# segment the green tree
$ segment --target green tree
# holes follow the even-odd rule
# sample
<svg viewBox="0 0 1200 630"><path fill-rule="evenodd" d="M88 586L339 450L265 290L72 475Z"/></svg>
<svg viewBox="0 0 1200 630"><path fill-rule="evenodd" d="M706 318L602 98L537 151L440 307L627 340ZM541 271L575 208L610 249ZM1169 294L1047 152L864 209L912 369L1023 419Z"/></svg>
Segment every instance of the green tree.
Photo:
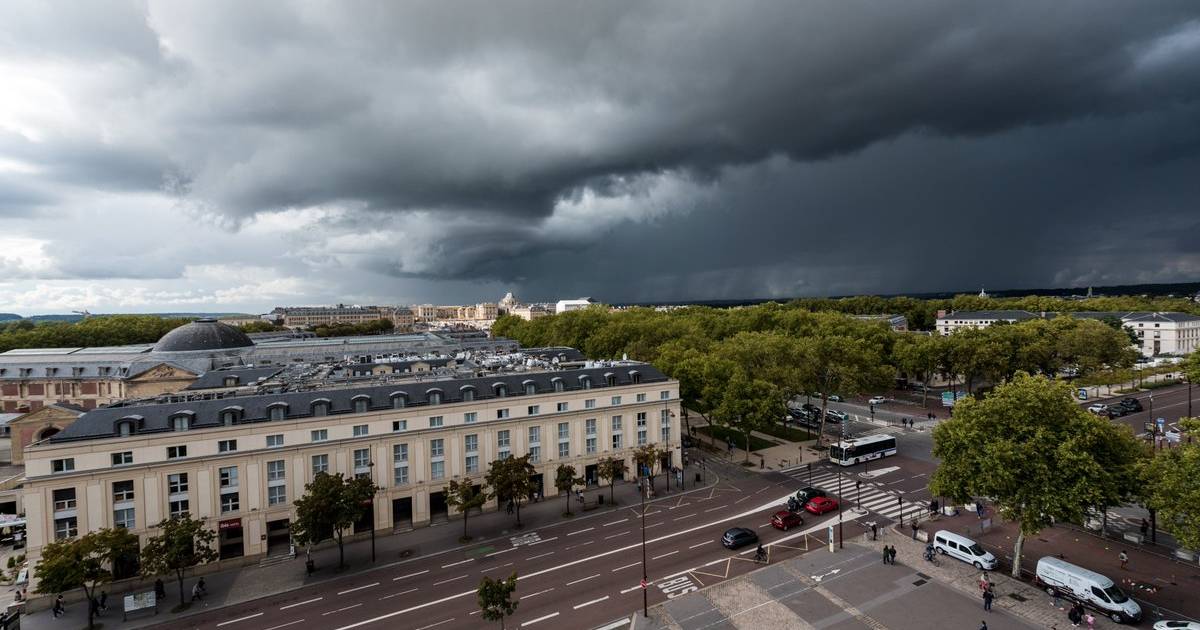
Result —
<svg viewBox="0 0 1200 630"><path fill-rule="evenodd" d="M900 338L896 343L893 350L893 356L897 367L909 376L925 385L922 389L922 406L926 404L928 389L927 385L937 372L939 366L940 348L945 338L939 335L908 335Z"/></svg>
<svg viewBox="0 0 1200 630"><path fill-rule="evenodd" d="M1200 349L1189 354L1182 366L1183 373L1189 385L1188 396L1189 396L1188 413L1190 417L1192 413L1192 407L1190 398L1191 394L1191 386L1200 380Z"/></svg>
<svg viewBox="0 0 1200 630"><path fill-rule="evenodd" d="M749 463L750 439L753 431L765 428L775 423L786 411L785 403L777 388L767 381L751 378L740 371L735 370L722 385L720 400L713 412L714 419L719 423L741 433L745 440L745 461Z"/></svg>
<svg viewBox="0 0 1200 630"><path fill-rule="evenodd" d="M467 527L469 512L473 509L481 509L492 497L485 486L476 487L469 478L461 481L451 480L444 490L447 505L461 512L463 517L464 532L459 542L465 543L471 540Z"/></svg>
<svg viewBox="0 0 1200 630"><path fill-rule="evenodd" d="M477 590L477 596L482 618L489 621L500 621L502 630L505 626L505 619L514 613L519 602L511 598L517 587L517 575L514 571L508 578L495 580L487 576L483 577Z"/></svg>
<svg viewBox="0 0 1200 630"><path fill-rule="evenodd" d="M600 479L606 480L610 488L610 503L615 504L615 482L618 478L622 478L630 471L626 462L623 458L605 457L600 459L597 465L597 474Z"/></svg>
<svg viewBox="0 0 1200 630"><path fill-rule="evenodd" d="M1159 452L1147 462L1143 479L1147 489L1146 496L1147 505L1154 508L1161 516L1159 520L1163 527L1174 536L1181 546L1190 549L1200 549L1200 484L1195 480L1200 479L1200 443L1192 443Z"/></svg>
<svg viewBox="0 0 1200 630"><path fill-rule="evenodd" d="M999 386L984 399L968 398L958 403L953 418L934 429L934 454L941 462L930 482L932 493L965 502L973 497L990 497L1001 516L1020 523L1020 531L1014 546L1013 577L1019 576L1021 555L1024 540L1057 520L1079 520L1087 506L1113 505L1131 493L1135 486L1137 463L1145 448L1125 429L1087 413L1072 401L1068 384L1020 373L1010 382Z"/></svg>
<svg viewBox="0 0 1200 630"><path fill-rule="evenodd" d="M635 448L633 455L633 459L638 468L638 472L639 476L644 477L650 482L650 488L654 488L654 477L656 468L660 466L662 457L667 451L658 448L654 443L648 443Z"/></svg>
<svg viewBox="0 0 1200 630"><path fill-rule="evenodd" d="M38 580L36 592L45 594L60 593L82 587L88 602L92 601L100 584L110 582L113 578L111 568L113 564L137 551L138 538L123 527L95 531L78 538L72 538L51 542L42 548L42 556L35 569ZM88 628L94 628L93 608L88 605Z"/></svg>
<svg viewBox="0 0 1200 630"><path fill-rule="evenodd" d="M339 545L339 568L344 568L344 533L365 514L378 489L369 477L344 478L340 472L334 475L319 472L311 483L305 484L305 495L295 501L296 518L291 527L293 536L297 543L304 545L315 544L333 537Z"/></svg>
<svg viewBox="0 0 1200 630"><path fill-rule="evenodd" d="M805 367L811 387L825 394L821 403L819 441L823 444L826 439L824 434L829 394L849 394L865 390L880 389L889 385L893 371L883 363L882 354L878 346L865 339L853 336L849 330L839 330L839 321L827 318L818 324L812 335L803 339Z"/></svg>
<svg viewBox="0 0 1200 630"><path fill-rule="evenodd" d="M521 529L520 510L522 500L530 495L535 489L534 483L532 478L536 471L530 461L529 454L522 456L493 460L485 477L486 481L495 491L495 495L502 501L513 501L516 512L516 527Z"/></svg>
<svg viewBox="0 0 1200 630"><path fill-rule="evenodd" d="M218 557L218 552L212 547L217 534L212 530L205 528L203 520L193 519L188 513L181 516L164 520L155 526L159 533L149 538L141 552L141 574L146 577L174 573L178 583L181 608L185 606L184 574L187 569L205 563L215 561Z"/></svg>
<svg viewBox="0 0 1200 630"><path fill-rule="evenodd" d="M565 507L564 516L571 516L570 503L571 491L574 486L583 484L583 479L577 475L574 466L566 464L559 464L556 469L556 475L554 484L557 490L561 493L565 493Z"/></svg>

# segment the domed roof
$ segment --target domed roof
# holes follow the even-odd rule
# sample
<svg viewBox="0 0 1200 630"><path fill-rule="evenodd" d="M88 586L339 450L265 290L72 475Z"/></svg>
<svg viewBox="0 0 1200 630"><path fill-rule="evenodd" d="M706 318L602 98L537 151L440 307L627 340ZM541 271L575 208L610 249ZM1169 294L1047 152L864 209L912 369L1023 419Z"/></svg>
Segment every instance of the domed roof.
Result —
<svg viewBox="0 0 1200 630"><path fill-rule="evenodd" d="M237 327L221 323L212 318L202 318L174 329L165 334L155 345L152 352L177 352L230 349L249 347L254 345L253 341Z"/></svg>

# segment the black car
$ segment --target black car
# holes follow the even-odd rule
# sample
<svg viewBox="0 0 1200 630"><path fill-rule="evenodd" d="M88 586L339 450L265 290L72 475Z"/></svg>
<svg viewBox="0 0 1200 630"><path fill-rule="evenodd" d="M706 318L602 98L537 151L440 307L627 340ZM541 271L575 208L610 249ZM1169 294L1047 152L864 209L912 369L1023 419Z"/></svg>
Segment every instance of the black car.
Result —
<svg viewBox="0 0 1200 630"><path fill-rule="evenodd" d="M758 537L755 531L746 528L738 527L729 529L725 532L722 538L722 542L723 546L729 549L735 549L758 542Z"/></svg>
<svg viewBox="0 0 1200 630"><path fill-rule="evenodd" d="M1131 398L1125 398L1120 401L1119 406L1123 408L1130 413L1142 411L1143 407L1138 399L1130 397Z"/></svg>
<svg viewBox="0 0 1200 630"><path fill-rule="evenodd" d="M1132 412L1122 405L1118 404L1113 405L1108 405L1105 411L1104 415L1110 418L1115 418L1124 416Z"/></svg>
<svg viewBox="0 0 1200 630"><path fill-rule="evenodd" d="M827 496L826 492L818 488L812 487L805 487L797 492L795 496L801 508L814 498Z"/></svg>

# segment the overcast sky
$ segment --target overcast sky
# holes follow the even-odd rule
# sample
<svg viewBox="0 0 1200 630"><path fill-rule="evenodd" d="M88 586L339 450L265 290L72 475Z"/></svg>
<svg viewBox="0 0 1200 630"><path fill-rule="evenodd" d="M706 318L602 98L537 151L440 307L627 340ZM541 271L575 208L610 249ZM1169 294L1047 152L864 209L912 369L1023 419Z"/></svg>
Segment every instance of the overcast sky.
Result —
<svg viewBox="0 0 1200 630"><path fill-rule="evenodd" d="M1194 0L974 2L959 0L756 2L569 2L231 2L11 2L0 5L0 312L264 311L281 304L494 302L509 289L528 301L587 296L614 302L1096 285L1200 279L1200 4Z"/></svg>

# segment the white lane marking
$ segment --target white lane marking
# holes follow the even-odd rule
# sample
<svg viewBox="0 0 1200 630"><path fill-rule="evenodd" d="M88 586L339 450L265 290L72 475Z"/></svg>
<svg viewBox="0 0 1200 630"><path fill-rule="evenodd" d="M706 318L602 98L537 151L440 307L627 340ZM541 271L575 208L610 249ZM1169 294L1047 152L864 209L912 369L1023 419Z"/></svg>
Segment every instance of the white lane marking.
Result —
<svg viewBox="0 0 1200 630"><path fill-rule="evenodd" d="M429 570L423 570L417 572L393 578L393 581L396 581L424 574L429 572Z"/></svg>
<svg viewBox="0 0 1200 630"><path fill-rule="evenodd" d="M300 619L294 621L274 626L266 629L267 630L275 630L299 623L303 623L306 619Z"/></svg>
<svg viewBox="0 0 1200 630"><path fill-rule="evenodd" d="M624 518L619 520L608 523L603 524L602 526L605 527L617 524L624 522L628 520L628 518Z"/></svg>
<svg viewBox="0 0 1200 630"><path fill-rule="evenodd" d="M678 553L678 550L675 550L658 556L652 557L651 560L657 560Z"/></svg>
<svg viewBox="0 0 1200 630"><path fill-rule="evenodd" d="M698 514L694 513L693 513L680 517L675 518L672 520L676 521L688 519L696 516Z"/></svg>
<svg viewBox="0 0 1200 630"><path fill-rule="evenodd" d="M522 623L521 626L522 627L528 626L536 623L550 619L559 615L559 612L553 612L553 613L534 619Z"/></svg>
<svg viewBox="0 0 1200 630"><path fill-rule="evenodd" d="M659 522L659 523L650 524L645 526L644 529L646 529L660 525L664 524L663 522Z"/></svg>
<svg viewBox="0 0 1200 630"><path fill-rule="evenodd" d="M580 579L566 583L565 586L569 586L589 580L600 576L600 574L596 574Z"/></svg>
<svg viewBox="0 0 1200 630"><path fill-rule="evenodd" d="M312 599L283 606L278 609L283 610L323 600L323 597L317 597Z"/></svg>
<svg viewBox="0 0 1200 630"><path fill-rule="evenodd" d="M239 618L223 622L217 624L218 626L222 626L239 622L255 618L263 615L264 613L260 612L258 613Z"/></svg>
<svg viewBox="0 0 1200 630"><path fill-rule="evenodd" d="M552 541L558 539L558 536L553 537L537 541L537 542L530 543L526 546L533 546L544 543Z"/></svg>
<svg viewBox="0 0 1200 630"><path fill-rule="evenodd" d="M516 547L512 547L507 549L506 549L487 554L483 557L492 557L500 554L509 552L518 548Z"/></svg>
<svg viewBox="0 0 1200 630"><path fill-rule="evenodd" d="M427 630L434 627L447 623L452 622L455 618L451 618L436 623L420 627L415 630Z"/></svg>
<svg viewBox="0 0 1200 630"><path fill-rule="evenodd" d="M322 612L322 616L325 616L336 613L341 612L358 607L362 605L361 603L352 605L323 613Z"/></svg>
<svg viewBox="0 0 1200 630"><path fill-rule="evenodd" d="M657 510L652 512L647 512L643 515L648 516L656 514L661 513L662 510Z"/></svg>
<svg viewBox="0 0 1200 630"><path fill-rule="evenodd" d="M623 532L605 537L604 540L608 540L612 538L619 537L621 536L630 534L632 532L629 530Z"/></svg>
<svg viewBox="0 0 1200 630"><path fill-rule="evenodd" d="M549 552L541 554L531 557L527 558L526 561L528 561L543 557L550 555L551 555L555 552Z"/></svg>
<svg viewBox="0 0 1200 630"><path fill-rule="evenodd" d="M513 565L513 561L505 564L493 567L486 569L480 571L480 573L486 573L493 570Z"/></svg>
<svg viewBox="0 0 1200 630"><path fill-rule="evenodd" d="M434 583L433 585L439 585L451 582L460 579L467 577L465 574L456 577Z"/></svg>
<svg viewBox="0 0 1200 630"><path fill-rule="evenodd" d="M735 501L734 502L735 505L741 503L741 502L746 500L752 498L751 496L745 496Z"/></svg>
<svg viewBox="0 0 1200 630"><path fill-rule="evenodd" d="M728 506L719 506L717 507L711 508L703 511L706 513L718 510L724 509Z"/></svg>
<svg viewBox="0 0 1200 630"><path fill-rule="evenodd" d="M473 562L475 559L467 559L465 560L441 566L442 569L448 568L466 563Z"/></svg>
<svg viewBox="0 0 1200 630"><path fill-rule="evenodd" d="M377 586L381 583L377 582L371 584L353 588L346 590L338 592L337 595L342 595L360 590Z"/></svg>
<svg viewBox="0 0 1200 630"><path fill-rule="evenodd" d="M692 549L710 544L710 542L703 542L687 547L690 549Z"/></svg>
<svg viewBox="0 0 1200 630"><path fill-rule="evenodd" d="M590 527L584 529L573 532L568 533L567 536L571 536L589 531L591 531L595 529L594 527Z"/></svg>
<svg viewBox="0 0 1200 630"><path fill-rule="evenodd" d="M620 591L620 594L625 594L632 591L640 589L640 585L638 585L633 587L626 589Z"/></svg>
<svg viewBox="0 0 1200 630"><path fill-rule="evenodd" d="M626 619L615 621L596 630L616 630L623 627L631 627L632 619Z"/></svg>
<svg viewBox="0 0 1200 630"><path fill-rule="evenodd" d="M554 590L554 587L550 588L546 589L518 598L522 601Z"/></svg>
<svg viewBox="0 0 1200 630"><path fill-rule="evenodd" d="M413 588L397 593L396 593L379 598L381 600L389 599L390 598L404 595L418 590L417 588Z"/></svg>
<svg viewBox="0 0 1200 630"><path fill-rule="evenodd" d="M610 571L610 572L614 572L628 568L636 566L642 563L638 562L635 562L630 564L615 568Z"/></svg>
<svg viewBox="0 0 1200 630"><path fill-rule="evenodd" d="M419 604L340 627L335 630L350 630L457 599L478 594L475 588L462 592ZM785 501L791 492L773 501L737 514L732 514L718 520L691 527L647 541L648 545L678 536L685 535L723 523L751 516L772 508ZM563 563L519 577L519 579L530 579L554 571L640 547L641 542L609 550L590 556ZM720 558L702 566L709 566L724 562L728 562L728 558ZM791 535L770 544L775 544L792 538ZM694 569L690 569L667 577L674 577ZM797 537L810 532L800 532L795 535ZM825 528L821 524L818 528Z"/></svg>
<svg viewBox="0 0 1200 630"><path fill-rule="evenodd" d="M596 599L577 605L573 607L575 610L597 603L607 600L610 596L606 596Z"/></svg>
<svg viewBox="0 0 1200 630"><path fill-rule="evenodd" d="M760 529L771 526L771 523L766 523L759 526L757 527Z"/></svg>
<svg viewBox="0 0 1200 630"><path fill-rule="evenodd" d="M597 541L591 540L586 542L566 547L564 550L569 550L595 543Z"/></svg>

